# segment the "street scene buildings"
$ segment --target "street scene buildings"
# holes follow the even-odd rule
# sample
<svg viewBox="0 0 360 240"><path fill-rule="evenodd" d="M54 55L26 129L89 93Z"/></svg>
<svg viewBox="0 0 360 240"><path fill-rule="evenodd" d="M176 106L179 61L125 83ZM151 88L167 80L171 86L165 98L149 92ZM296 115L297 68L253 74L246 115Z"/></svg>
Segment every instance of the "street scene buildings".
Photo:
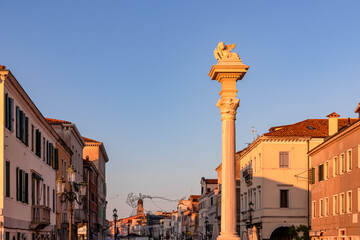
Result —
<svg viewBox="0 0 360 240"><path fill-rule="evenodd" d="M106 205L106 184L105 177L106 169L105 165L109 160L103 143L87 138L83 138L75 124L64 120L45 118L11 72L3 66L0 66L1 83L0 88L0 107L3 114L0 131L2 136L0 143L3 150L0 159L2 163L1 173L3 185L0 194L1 224L0 239L8 240L15 239L104 239L108 236L109 228L105 215Z"/></svg>
<svg viewBox="0 0 360 240"><path fill-rule="evenodd" d="M218 178L207 178L201 175L197 193L177 201L176 210L152 213L145 211L144 200L156 198L173 201L165 198L139 194L139 197L130 194L127 201L136 211L131 216L118 219L117 209L113 210L113 219L106 217L107 195L106 166L109 160L104 143L84 136L80 132L77 125L70 121L44 117L9 69L0 65L0 109L3 113L0 126L0 146L3 150L0 156L1 165L0 170L3 184L0 190L0 239L11 240L34 239L38 240L57 239L129 239L220 240L288 240L292 239L317 240L359 240L360 182L360 103L355 108L358 118L341 118L335 111L321 119L308 119L295 123L271 127L268 132L256 137L244 149L235 150L235 121L239 101L236 97L236 82L244 77L249 68L232 50L235 46L220 42L213 53L218 63L211 68L209 76L221 84L220 98L217 104L220 110L222 125L222 159L220 165L211 167Z"/></svg>

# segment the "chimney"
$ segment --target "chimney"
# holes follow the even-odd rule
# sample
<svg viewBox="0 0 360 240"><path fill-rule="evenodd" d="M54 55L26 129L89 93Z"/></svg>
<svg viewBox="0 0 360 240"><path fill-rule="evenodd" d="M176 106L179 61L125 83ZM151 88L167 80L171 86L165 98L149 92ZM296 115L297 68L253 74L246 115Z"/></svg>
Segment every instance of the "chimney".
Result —
<svg viewBox="0 0 360 240"><path fill-rule="evenodd" d="M355 108L355 113L358 113L359 115L359 119L360 117L360 103L358 103L358 105L356 109Z"/></svg>
<svg viewBox="0 0 360 240"><path fill-rule="evenodd" d="M328 128L329 136L333 135L334 134L338 131L338 118L340 115L334 112L326 116L329 118L328 123Z"/></svg>

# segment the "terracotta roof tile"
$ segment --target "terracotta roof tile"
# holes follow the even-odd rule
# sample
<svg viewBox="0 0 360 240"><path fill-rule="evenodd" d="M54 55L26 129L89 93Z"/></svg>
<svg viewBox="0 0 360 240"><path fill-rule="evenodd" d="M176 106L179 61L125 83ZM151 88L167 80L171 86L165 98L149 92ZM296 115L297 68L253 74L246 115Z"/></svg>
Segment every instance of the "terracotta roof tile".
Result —
<svg viewBox="0 0 360 240"><path fill-rule="evenodd" d="M218 179L205 179L205 182L208 184L217 184L218 183Z"/></svg>
<svg viewBox="0 0 360 240"><path fill-rule="evenodd" d="M63 120L49 118L45 118L48 123L51 124L57 124L62 123L71 124L71 122Z"/></svg>
<svg viewBox="0 0 360 240"><path fill-rule="evenodd" d="M268 133L266 133L262 136L275 137L328 137L328 119L308 119L294 124L270 128ZM358 118L338 118L338 129L345 127L359 120Z"/></svg>
<svg viewBox="0 0 360 240"><path fill-rule="evenodd" d="M88 142L101 143L97 141L86 137L83 137L84 142Z"/></svg>

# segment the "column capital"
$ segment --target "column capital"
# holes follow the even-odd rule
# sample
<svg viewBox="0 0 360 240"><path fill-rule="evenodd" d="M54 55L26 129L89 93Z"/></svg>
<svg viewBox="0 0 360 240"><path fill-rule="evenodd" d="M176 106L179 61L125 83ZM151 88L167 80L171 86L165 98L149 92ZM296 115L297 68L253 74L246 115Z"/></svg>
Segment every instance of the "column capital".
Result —
<svg viewBox="0 0 360 240"><path fill-rule="evenodd" d="M237 62L233 62L219 61L218 64L212 66L211 71L210 69L209 76L210 76L212 80L216 80L220 82L220 83L225 79L229 79L236 80L234 81L240 80L244 77L246 73L249 68L250 67L246 65L239 61Z"/></svg>
<svg viewBox="0 0 360 240"><path fill-rule="evenodd" d="M217 106L220 110L221 116L222 117L221 120L236 120L236 111L239 106L239 104L240 100L235 98L222 98L218 100Z"/></svg>

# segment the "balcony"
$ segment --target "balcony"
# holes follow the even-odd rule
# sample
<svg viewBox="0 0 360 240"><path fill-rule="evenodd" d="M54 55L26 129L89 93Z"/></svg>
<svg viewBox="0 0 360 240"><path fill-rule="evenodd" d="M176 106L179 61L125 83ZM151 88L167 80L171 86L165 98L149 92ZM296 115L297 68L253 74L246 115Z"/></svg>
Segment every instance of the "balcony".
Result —
<svg viewBox="0 0 360 240"><path fill-rule="evenodd" d="M74 212L74 219L75 223L87 222L87 217L86 219L85 213L83 209L75 209Z"/></svg>
<svg viewBox="0 0 360 240"><path fill-rule="evenodd" d="M30 228L33 230L40 230L51 224L50 219L50 213L51 209L48 207L41 205L33 205L31 208L31 221Z"/></svg>
<svg viewBox="0 0 360 240"><path fill-rule="evenodd" d="M252 184L253 175L252 172L252 168L248 168L244 170L243 173L243 177L248 187L249 186Z"/></svg>

